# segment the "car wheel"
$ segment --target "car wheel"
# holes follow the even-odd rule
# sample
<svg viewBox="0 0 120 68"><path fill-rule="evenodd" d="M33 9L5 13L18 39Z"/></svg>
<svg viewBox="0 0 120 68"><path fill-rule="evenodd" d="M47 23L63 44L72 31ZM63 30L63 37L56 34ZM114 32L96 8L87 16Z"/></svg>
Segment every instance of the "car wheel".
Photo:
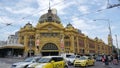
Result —
<svg viewBox="0 0 120 68"><path fill-rule="evenodd" d="M67 64L71 66L73 64L71 62L67 62L69 63Z"/></svg>
<svg viewBox="0 0 120 68"><path fill-rule="evenodd" d="M68 66L63 67L66 68L68 68Z"/></svg>
<svg viewBox="0 0 120 68"><path fill-rule="evenodd" d="M88 66L88 63L86 63L85 68Z"/></svg>
<svg viewBox="0 0 120 68"><path fill-rule="evenodd" d="M27 65L23 68L27 68L28 65Z"/></svg>
<svg viewBox="0 0 120 68"><path fill-rule="evenodd" d="M86 68L88 66L84 66L81 68Z"/></svg>
<svg viewBox="0 0 120 68"><path fill-rule="evenodd" d="M93 62L93 67L95 64L95 62Z"/></svg>

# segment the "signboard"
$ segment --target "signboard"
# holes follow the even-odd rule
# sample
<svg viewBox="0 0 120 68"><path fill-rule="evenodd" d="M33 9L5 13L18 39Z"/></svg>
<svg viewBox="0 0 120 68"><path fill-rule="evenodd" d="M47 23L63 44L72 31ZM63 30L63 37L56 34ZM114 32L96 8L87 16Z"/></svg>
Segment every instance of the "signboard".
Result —
<svg viewBox="0 0 120 68"><path fill-rule="evenodd" d="M36 41L36 46L39 46L40 42L38 38Z"/></svg>
<svg viewBox="0 0 120 68"><path fill-rule="evenodd" d="M63 48L64 48L64 42L62 38L60 42L60 47Z"/></svg>

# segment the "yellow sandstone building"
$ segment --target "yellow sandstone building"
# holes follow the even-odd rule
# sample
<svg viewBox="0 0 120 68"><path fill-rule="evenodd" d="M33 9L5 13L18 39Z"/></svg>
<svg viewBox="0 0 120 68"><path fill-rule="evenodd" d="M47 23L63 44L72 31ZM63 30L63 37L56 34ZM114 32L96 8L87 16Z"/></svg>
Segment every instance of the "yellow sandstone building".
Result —
<svg viewBox="0 0 120 68"><path fill-rule="evenodd" d="M105 54L109 55L112 54L112 41L111 43L112 38L109 34L108 37L108 44L106 44L100 39L96 37L95 39L92 39L85 35L78 29L77 29L70 24L70 23L65 26L67 27L64 27L60 19L57 15L56 12L53 11L49 8L48 12L40 17L38 22L36 26L34 27L33 28L32 24L28 23L18 31L18 42L20 46L14 44L14 47L13 45L9 46L4 46L0 47L0 56L9 56L11 53L13 57L15 54L16 56L20 55L25 56L40 55L44 56L51 55L60 55L62 53L72 53L82 55L98 55Z"/></svg>
<svg viewBox="0 0 120 68"><path fill-rule="evenodd" d="M18 36L19 34L18 41L19 43L23 45L24 45L24 55L29 55L27 56L34 55L52 55L60 55L62 53L66 53L83 54L106 54L108 55L112 53L111 48L112 47L107 44L105 44L102 40L97 38L97 37L94 39L92 39L82 33L81 32L81 31L73 27L69 22L65 28L62 24L62 23L56 13L53 13L51 9L50 10L49 8L48 13L44 14L40 17L38 22L35 28L34 26L33 28L32 24L28 23L22 28L19 31Z"/></svg>

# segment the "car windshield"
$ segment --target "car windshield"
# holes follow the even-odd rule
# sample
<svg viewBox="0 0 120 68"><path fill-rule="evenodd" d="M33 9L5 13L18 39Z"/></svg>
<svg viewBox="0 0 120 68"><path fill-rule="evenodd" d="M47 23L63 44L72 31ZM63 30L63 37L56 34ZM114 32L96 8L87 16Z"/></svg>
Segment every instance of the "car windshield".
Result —
<svg viewBox="0 0 120 68"><path fill-rule="evenodd" d="M23 61L27 62L30 62L34 59L32 58L28 58Z"/></svg>
<svg viewBox="0 0 120 68"><path fill-rule="evenodd" d="M75 55L72 55L67 58L75 58Z"/></svg>
<svg viewBox="0 0 120 68"><path fill-rule="evenodd" d="M70 57L72 55L66 55L66 57Z"/></svg>
<svg viewBox="0 0 120 68"><path fill-rule="evenodd" d="M88 58L86 57L81 57L78 59L82 60L86 60Z"/></svg>
<svg viewBox="0 0 120 68"><path fill-rule="evenodd" d="M42 58L37 62L42 63L46 63L50 61L50 58Z"/></svg>

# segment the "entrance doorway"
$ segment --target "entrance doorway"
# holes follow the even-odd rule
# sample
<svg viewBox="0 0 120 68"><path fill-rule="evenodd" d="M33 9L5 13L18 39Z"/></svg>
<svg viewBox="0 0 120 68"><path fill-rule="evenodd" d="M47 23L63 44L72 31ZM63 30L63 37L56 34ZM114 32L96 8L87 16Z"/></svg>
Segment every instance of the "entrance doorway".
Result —
<svg viewBox="0 0 120 68"><path fill-rule="evenodd" d="M34 56L34 50L29 50L28 53L28 57Z"/></svg>
<svg viewBox="0 0 120 68"><path fill-rule="evenodd" d="M41 52L42 56L55 56L59 55L59 51L57 46L55 44L51 43L46 43L48 44L45 44L42 48Z"/></svg>
<svg viewBox="0 0 120 68"><path fill-rule="evenodd" d="M42 52L42 56L55 56L59 55L58 52Z"/></svg>

